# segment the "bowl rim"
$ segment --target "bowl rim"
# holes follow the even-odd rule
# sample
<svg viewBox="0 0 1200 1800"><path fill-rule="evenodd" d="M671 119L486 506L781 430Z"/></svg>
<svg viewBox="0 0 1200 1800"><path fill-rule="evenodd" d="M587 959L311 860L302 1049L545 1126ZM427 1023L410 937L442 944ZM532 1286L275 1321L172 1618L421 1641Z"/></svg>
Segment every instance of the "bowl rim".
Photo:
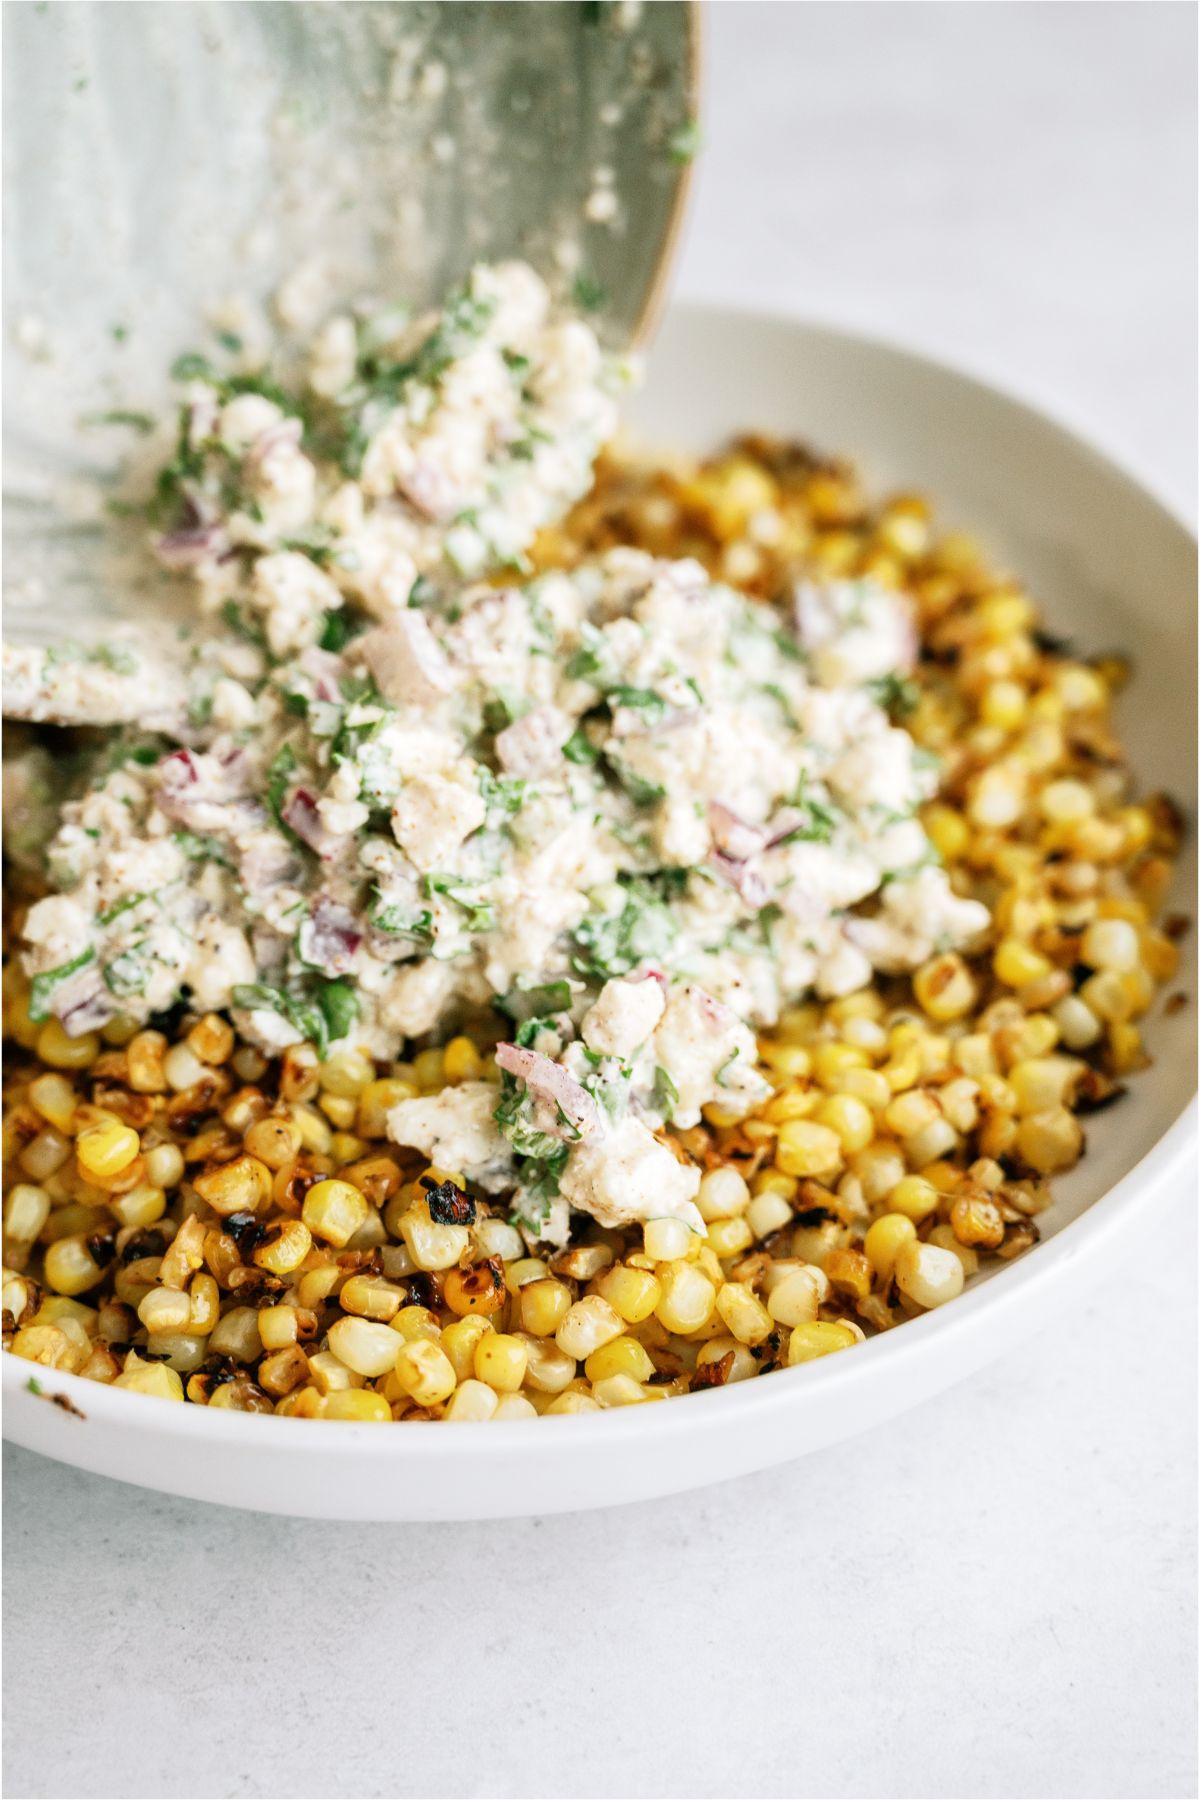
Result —
<svg viewBox="0 0 1200 1800"><path fill-rule="evenodd" d="M1200 1113L1194 1090L1170 1124L1139 1160L1079 1215L1025 1256L957 1297L955 1301L857 1345L853 1357L829 1356L803 1366L804 1392L829 1400L850 1383L860 1384L886 1366L898 1379L917 1364L936 1360L947 1334L980 1340L999 1311L1044 1289L1071 1263L1092 1263L1137 1215L1143 1214L1196 1154ZM373 1459L474 1460L486 1444L510 1452L538 1420L491 1421L482 1444L474 1433L414 1431L379 1434L364 1422L285 1419L158 1401L147 1410L148 1397L35 1365L5 1352L0 1360L6 1404L38 1380L48 1401L60 1392L90 1421L182 1440L200 1439L225 1448L280 1448L279 1427L303 1428L308 1437L286 1439L290 1452L310 1443L313 1453L368 1452ZM1034 401L953 361L943 361L898 340L775 309L696 301L674 306L673 314L715 325L735 321L835 339L846 349L865 348L909 364L936 379L952 378L986 401L1001 406L1128 488L1196 551L1196 536L1188 521L1119 455ZM587 1449L616 1450L674 1438L707 1424L760 1423L768 1413L783 1417L799 1398L799 1371L780 1369L769 1379L687 1395L688 1407L608 1409L605 1426L592 1414L558 1417L552 1437L536 1439L540 1457L558 1443L569 1457Z"/></svg>

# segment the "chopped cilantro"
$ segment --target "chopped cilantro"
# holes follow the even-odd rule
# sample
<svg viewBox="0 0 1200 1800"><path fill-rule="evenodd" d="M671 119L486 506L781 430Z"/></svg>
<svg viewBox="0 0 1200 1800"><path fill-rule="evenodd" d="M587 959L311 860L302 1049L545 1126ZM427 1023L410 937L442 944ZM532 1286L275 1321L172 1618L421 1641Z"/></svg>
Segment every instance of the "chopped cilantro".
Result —
<svg viewBox="0 0 1200 1800"><path fill-rule="evenodd" d="M655 1069L653 1088L653 1104L667 1122L672 1119L679 1096L678 1088L667 1070L658 1064Z"/></svg>
<svg viewBox="0 0 1200 1800"><path fill-rule="evenodd" d="M621 912L587 916L575 930L573 964L578 973L604 979L627 974L644 961L659 961L669 957L674 947L678 929L666 897L677 884L654 877L634 877L625 882L626 898ZM677 871L686 880L686 871Z"/></svg>
<svg viewBox="0 0 1200 1800"><path fill-rule="evenodd" d="M586 273L582 272L576 275L572 289L572 297L575 305L584 312L598 312L608 306L611 297L608 289L601 283Z"/></svg>
<svg viewBox="0 0 1200 1800"><path fill-rule="evenodd" d="M581 727L577 727L563 747L563 755L570 762L577 765L585 765L594 764L598 759L600 754L587 737Z"/></svg>
<svg viewBox="0 0 1200 1800"><path fill-rule="evenodd" d="M50 998L59 985L71 976L95 961L95 950L90 947L76 957L54 969L37 974L32 980L28 1011L32 1022L43 1022L51 1017Z"/></svg>
<svg viewBox="0 0 1200 1800"><path fill-rule="evenodd" d="M668 149L672 161L681 164L688 164L696 157L703 145L703 136L698 120L694 118L688 118L671 133L668 142Z"/></svg>
<svg viewBox="0 0 1200 1800"><path fill-rule="evenodd" d="M868 690L875 702L892 716L898 718L910 716L920 704L921 692L919 685L913 680L894 671L867 684Z"/></svg>
<svg viewBox="0 0 1200 1800"><path fill-rule="evenodd" d="M82 415L79 422L82 427L113 426L124 426L144 435L152 432L155 426L155 420L151 415L130 409L114 409L104 412Z"/></svg>

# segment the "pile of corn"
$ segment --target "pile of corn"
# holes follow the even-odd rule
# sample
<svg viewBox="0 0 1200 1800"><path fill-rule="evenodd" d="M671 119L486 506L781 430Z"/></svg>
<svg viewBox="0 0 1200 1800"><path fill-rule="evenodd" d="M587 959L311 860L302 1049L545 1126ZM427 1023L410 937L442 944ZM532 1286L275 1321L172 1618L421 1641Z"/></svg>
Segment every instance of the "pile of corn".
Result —
<svg viewBox="0 0 1200 1800"><path fill-rule="evenodd" d="M871 510L851 471L789 446L748 439L699 469L605 465L595 491L540 548L542 564L567 563L613 542L698 558L717 574L769 600L802 568L903 586L917 604L924 654L903 724L943 762L944 780L924 822L958 889L988 903L995 933L977 958L940 954L908 980L789 1010L760 1050L776 1092L755 1117L736 1122L717 1111L674 1141L702 1167L703 1239L674 1219L614 1232L580 1219L581 1236L561 1253L532 1254L502 1208L471 1196L459 1172L432 1168L385 1140L385 1113L397 1100L496 1072L488 1041L460 1037L382 1070L351 1053L321 1063L307 1045L270 1064L215 1015L195 1020L176 1040L118 1026L78 1040L28 1018L28 989L15 963L5 971L5 1032L11 1043L4 1127L4 1345L31 1364L174 1400L300 1417L369 1421L522 1418L647 1402L817 1359L956 1297L983 1257L1011 1258L1036 1242L1050 1177L1073 1166L1085 1147L1080 1115L1109 1104L1146 1060L1140 1021L1175 970L1181 920L1158 923L1180 825L1166 799L1134 803L1108 711L1125 672L1118 660L1081 661L1042 635L1031 600L962 536L934 537L926 502L905 496Z"/></svg>

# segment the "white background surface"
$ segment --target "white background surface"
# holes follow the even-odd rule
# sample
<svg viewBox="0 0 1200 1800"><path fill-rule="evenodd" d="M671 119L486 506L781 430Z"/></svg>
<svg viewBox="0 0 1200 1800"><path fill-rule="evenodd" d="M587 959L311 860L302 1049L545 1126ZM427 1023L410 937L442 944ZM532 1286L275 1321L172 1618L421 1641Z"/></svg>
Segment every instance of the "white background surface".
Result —
<svg viewBox="0 0 1200 1800"><path fill-rule="evenodd" d="M687 1498L587 1516L470 1526L347 1527L261 1518L154 1497L5 1449L7 1794L17 1796L943 1796L1183 1796L1195 1793L1195 1570L1194 1195L1162 1208L1139 1263L986 1374L865 1439L792 1466ZM1194 505L1194 13L1188 5L772 5L722 0L709 16L707 152L677 290L681 296L779 306L897 337L1007 382L1116 447L1179 507Z"/></svg>

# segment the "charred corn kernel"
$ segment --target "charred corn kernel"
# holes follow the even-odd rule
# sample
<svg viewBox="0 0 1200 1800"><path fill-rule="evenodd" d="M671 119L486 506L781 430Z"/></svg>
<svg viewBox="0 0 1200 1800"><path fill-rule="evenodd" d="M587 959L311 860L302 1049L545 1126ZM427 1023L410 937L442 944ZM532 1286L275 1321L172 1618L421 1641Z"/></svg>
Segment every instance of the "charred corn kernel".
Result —
<svg viewBox="0 0 1200 1800"><path fill-rule="evenodd" d="M548 1265L542 1259L527 1257L521 1258L507 1266L505 1272L506 1285L510 1293L516 1294L525 1286L548 1277L550 1273Z"/></svg>
<svg viewBox="0 0 1200 1800"><path fill-rule="evenodd" d="M831 1129L839 1139L843 1152L850 1155L865 1148L875 1135L875 1119L865 1103L849 1094L837 1093L822 1101L815 1116L818 1123Z"/></svg>
<svg viewBox="0 0 1200 1800"><path fill-rule="evenodd" d="M473 1368L474 1376L498 1392L515 1394L520 1388L525 1378L528 1361L528 1351L523 1338L493 1331L483 1335L476 1344Z"/></svg>
<svg viewBox="0 0 1200 1800"><path fill-rule="evenodd" d="M599 1277L597 1284L600 1293L625 1324L638 1324L650 1318L662 1295L661 1283L651 1271L619 1263Z"/></svg>
<svg viewBox="0 0 1200 1800"><path fill-rule="evenodd" d="M702 1177L696 1199L696 1204L704 1220L709 1223L719 1219L732 1219L744 1213L750 1202L750 1191L744 1178L738 1170L728 1164L708 1171Z"/></svg>
<svg viewBox="0 0 1200 1800"><path fill-rule="evenodd" d="M130 1165L139 1154L140 1142L137 1132L115 1121L90 1126L81 1133L76 1141L76 1153L82 1173L89 1179L103 1179L119 1173Z"/></svg>
<svg viewBox="0 0 1200 1800"><path fill-rule="evenodd" d="M272 1170L283 1169L293 1163L301 1148L301 1134L293 1119L276 1114L268 1114L255 1122L246 1130L243 1141L247 1151Z"/></svg>
<svg viewBox="0 0 1200 1800"><path fill-rule="evenodd" d="M35 1111L53 1127L63 1133L69 1132L73 1120L78 1100L74 1086L61 1074L43 1074L33 1080L28 1087L28 1101Z"/></svg>
<svg viewBox="0 0 1200 1800"><path fill-rule="evenodd" d="M942 1305L962 1292L964 1284L963 1264L952 1252L937 1245L915 1241L902 1245L897 1254L894 1266L894 1278L900 1291L919 1306L929 1309Z"/></svg>
<svg viewBox="0 0 1200 1800"><path fill-rule="evenodd" d="M11 1189L4 1200L3 1229L5 1237L19 1244L31 1244L37 1239L51 1213L51 1197L43 1188L29 1184L18 1184Z"/></svg>
<svg viewBox="0 0 1200 1800"><path fill-rule="evenodd" d="M656 1307L654 1315L668 1331L684 1336L702 1329L713 1315L717 1288L710 1278L690 1262L675 1261L661 1265L657 1271L662 1287L662 1295Z"/></svg>
<svg viewBox="0 0 1200 1800"><path fill-rule="evenodd" d="M664 1217L647 1220L643 1230L643 1245L646 1255L658 1262L686 1258L691 1251L693 1234L689 1226L682 1220L676 1217Z"/></svg>
<svg viewBox="0 0 1200 1800"><path fill-rule="evenodd" d="M126 1047L126 1060L130 1086L134 1092L153 1094L165 1092L168 1084L165 1069L165 1059L168 1046L164 1035L155 1031L140 1031L132 1038Z"/></svg>
<svg viewBox="0 0 1200 1800"><path fill-rule="evenodd" d="M358 1317L342 1316L331 1325L328 1332L328 1346L338 1359L355 1373L367 1379L375 1379L391 1371L396 1362L397 1350L396 1334L385 1324Z"/></svg>
<svg viewBox="0 0 1200 1800"><path fill-rule="evenodd" d="M391 1422L391 1409L382 1395L366 1389L333 1390L326 1398L322 1416L326 1420L361 1423L374 1422Z"/></svg>
<svg viewBox="0 0 1200 1800"><path fill-rule="evenodd" d="M724 1284L718 1291L715 1304L716 1310L731 1336L743 1345L754 1346L764 1341L773 1330L773 1321L770 1313L747 1283L730 1281Z"/></svg>
<svg viewBox="0 0 1200 1800"><path fill-rule="evenodd" d="M525 1382L526 1387L539 1394L556 1395L562 1393L575 1378L577 1364L574 1356L562 1350L551 1340L529 1338L525 1340L528 1361Z"/></svg>
<svg viewBox="0 0 1200 1800"><path fill-rule="evenodd" d="M302 1207L303 1223L312 1234L337 1248L344 1247L365 1222L371 1209L364 1195L350 1183L335 1179L319 1180L305 1195Z"/></svg>
<svg viewBox="0 0 1200 1800"><path fill-rule="evenodd" d="M399 1221L399 1231L417 1268L426 1271L452 1269L458 1262L468 1247L469 1233L465 1226L439 1224L431 1219L427 1202L423 1198L414 1202Z"/></svg>
<svg viewBox="0 0 1200 1800"><path fill-rule="evenodd" d="M45 1367L60 1369L66 1372L77 1372L84 1366L88 1351L60 1327L53 1324L40 1324L30 1323L17 1330L11 1344L11 1352L17 1356Z"/></svg>
<svg viewBox="0 0 1200 1800"><path fill-rule="evenodd" d="M180 1375L165 1363L141 1361L132 1351L127 1359L123 1373L114 1379L113 1386L145 1395L183 1402L184 1392Z"/></svg>
<svg viewBox="0 0 1200 1800"><path fill-rule="evenodd" d="M572 1305L555 1332L555 1344L566 1355L582 1361L598 1347L623 1334L624 1322L607 1301L597 1294L586 1296Z"/></svg>
<svg viewBox="0 0 1200 1800"><path fill-rule="evenodd" d="M186 1042L200 1061L210 1065L221 1065L232 1055L235 1044L234 1032L228 1022L216 1014L210 1013L201 1018L187 1034Z"/></svg>
<svg viewBox="0 0 1200 1800"><path fill-rule="evenodd" d="M588 1380L595 1383L620 1375L641 1383L647 1381L654 1372L654 1365L644 1346L632 1337L622 1336L594 1351L585 1361L585 1374Z"/></svg>
<svg viewBox="0 0 1200 1800"><path fill-rule="evenodd" d="M1016 1134L1016 1149L1021 1160L1040 1175L1074 1167L1083 1150L1083 1132L1077 1120L1065 1107L1058 1105L1032 1114L1019 1121Z"/></svg>
<svg viewBox="0 0 1200 1800"><path fill-rule="evenodd" d="M973 1080L963 1077L946 1082L939 1091L939 1102L944 1116L953 1129L960 1133L966 1133L973 1130L978 1121L978 1107L979 1085Z"/></svg>
<svg viewBox="0 0 1200 1800"><path fill-rule="evenodd" d="M887 1203L890 1211L903 1216L917 1225L938 1211L940 1198L938 1189L928 1180L918 1175L906 1175L887 1196Z"/></svg>
<svg viewBox="0 0 1200 1800"><path fill-rule="evenodd" d="M338 1297L343 1311L365 1318L386 1323L393 1319L404 1301L404 1291L381 1277L370 1275L354 1275L344 1283Z"/></svg>
<svg viewBox="0 0 1200 1800"><path fill-rule="evenodd" d="M318 1391L325 1395L349 1388L361 1387L363 1379L348 1367L333 1351L323 1350L313 1354L308 1358L311 1379Z"/></svg>
<svg viewBox="0 0 1200 1800"><path fill-rule="evenodd" d="M258 1314L258 1326L264 1349L268 1351L282 1350L298 1341L298 1313L294 1306L281 1304L262 1308Z"/></svg>
<svg viewBox="0 0 1200 1800"><path fill-rule="evenodd" d="M789 1339L787 1360L790 1367L851 1347L861 1340L861 1334L847 1321L826 1322L813 1320L800 1323L793 1328Z"/></svg>
<svg viewBox="0 0 1200 1800"><path fill-rule="evenodd" d="M46 1247L43 1264L46 1283L58 1294L72 1296L85 1292L96 1286L103 1276L103 1270L91 1252L86 1237L81 1234L61 1237Z"/></svg>
<svg viewBox="0 0 1200 1800"><path fill-rule="evenodd" d="M827 1126L806 1120L791 1120L781 1126L775 1156L776 1165L785 1173L799 1177L808 1177L831 1173L841 1167L843 1160L842 1144L837 1134Z"/></svg>
<svg viewBox="0 0 1200 1800"><path fill-rule="evenodd" d="M958 1018L970 1011L977 999L977 987L973 977L960 956L955 953L946 953L923 965L913 976L914 993L923 1010L935 1021L942 1022Z"/></svg>
<svg viewBox="0 0 1200 1800"><path fill-rule="evenodd" d="M174 1333L184 1331L190 1322L191 1307L188 1295L177 1290L158 1287L150 1290L142 1299L137 1308L138 1317L149 1333Z"/></svg>
<svg viewBox="0 0 1200 1800"><path fill-rule="evenodd" d="M847 1246L833 1249L826 1260L825 1272L834 1290L854 1300L865 1299L871 1290L873 1269L869 1260L863 1251Z"/></svg>
<svg viewBox="0 0 1200 1800"><path fill-rule="evenodd" d="M444 1416L447 1420L455 1422L482 1422L494 1418L498 1408L498 1396L494 1389L477 1379L469 1378L458 1386L453 1393Z"/></svg>
<svg viewBox="0 0 1200 1800"><path fill-rule="evenodd" d="M417 1098L418 1090L414 1082L386 1077L372 1082L358 1094L356 1125L357 1133L366 1139L380 1139L386 1136L387 1113L403 1100Z"/></svg>
<svg viewBox="0 0 1200 1800"><path fill-rule="evenodd" d="M760 1059L773 1071L792 1080L802 1079L811 1073L812 1061L809 1050L798 1044L767 1040L760 1044Z"/></svg>
<svg viewBox="0 0 1200 1800"><path fill-rule="evenodd" d="M88 1033L75 1037L69 1037L58 1019L52 1017L41 1028L37 1035L35 1048L38 1059L56 1070L73 1070L87 1068L96 1060L100 1050L100 1039L95 1033Z"/></svg>
<svg viewBox="0 0 1200 1800"><path fill-rule="evenodd" d="M536 1337L548 1337L555 1333L573 1303L572 1291L563 1283L552 1277L527 1284L520 1289L519 1298L520 1319L523 1330Z"/></svg>
<svg viewBox="0 0 1200 1800"><path fill-rule="evenodd" d="M208 1167L194 1178L193 1186L200 1197L220 1215L227 1216L243 1211L255 1212L264 1209L272 1198L271 1172L255 1157L244 1153L229 1162Z"/></svg>
<svg viewBox="0 0 1200 1800"><path fill-rule="evenodd" d="M473 1377L475 1349L481 1337L494 1329L489 1319L479 1315L467 1315L448 1324L441 1333L440 1347L448 1358L457 1382Z"/></svg>
<svg viewBox="0 0 1200 1800"><path fill-rule="evenodd" d="M745 1217L717 1219L708 1226L707 1235L708 1246L719 1260L739 1255L753 1243L754 1235Z"/></svg>
<svg viewBox="0 0 1200 1800"><path fill-rule="evenodd" d="M916 1227L912 1219L903 1213L889 1213L872 1223L864 1238L863 1249L874 1273L881 1282L886 1284L891 1278L897 1256L902 1246L916 1240Z"/></svg>
<svg viewBox="0 0 1200 1800"><path fill-rule="evenodd" d="M189 1091L205 1079L207 1072L206 1067L185 1043L178 1043L166 1052L163 1064L163 1070L168 1087L177 1093Z"/></svg>
<svg viewBox="0 0 1200 1800"><path fill-rule="evenodd" d="M253 1249L252 1260L255 1265L276 1275L288 1275L300 1268L313 1248L313 1235L308 1225L301 1219L285 1219L281 1224L267 1228L271 1235Z"/></svg>
<svg viewBox="0 0 1200 1800"><path fill-rule="evenodd" d="M978 1194L961 1195L952 1205L949 1222L955 1238L963 1245L995 1249L1004 1239L1004 1223L998 1206L995 1201Z"/></svg>
<svg viewBox="0 0 1200 1800"><path fill-rule="evenodd" d="M270 1395L282 1398L307 1381L309 1370L308 1358L297 1345L291 1344L280 1348L264 1358L258 1367L256 1378L259 1385ZM350 1393L362 1393L366 1390L345 1390Z"/></svg>
<svg viewBox="0 0 1200 1800"><path fill-rule="evenodd" d="M707 1340L699 1349L696 1361L697 1371L710 1364L723 1362L728 1357L729 1361L722 1385L728 1385L753 1377L759 1373L759 1360L748 1346L730 1334L722 1334ZM662 1383L647 1394L647 1398L653 1397L662 1391Z"/></svg>
<svg viewBox="0 0 1200 1800"><path fill-rule="evenodd" d="M790 1223L793 1215L793 1209L787 1197L777 1190L765 1189L752 1200L745 1217L755 1239L761 1241Z"/></svg>
<svg viewBox="0 0 1200 1800"><path fill-rule="evenodd" d="M155 1146L145 1153L145 1174L148 1184L167 1190L177 1184L182 1177L184 1169L184 1159L179 1147L171 1142Z"/></svg>
<svg viewBox="0 0 1200 1800"><path fill-rule="evenodd" d="M468 1037L458 1036L449 1041L443 1055L443 1071L445 1082L452 1083L480 1079L482 1074L482 1062L477 1049Z"/></svg>

